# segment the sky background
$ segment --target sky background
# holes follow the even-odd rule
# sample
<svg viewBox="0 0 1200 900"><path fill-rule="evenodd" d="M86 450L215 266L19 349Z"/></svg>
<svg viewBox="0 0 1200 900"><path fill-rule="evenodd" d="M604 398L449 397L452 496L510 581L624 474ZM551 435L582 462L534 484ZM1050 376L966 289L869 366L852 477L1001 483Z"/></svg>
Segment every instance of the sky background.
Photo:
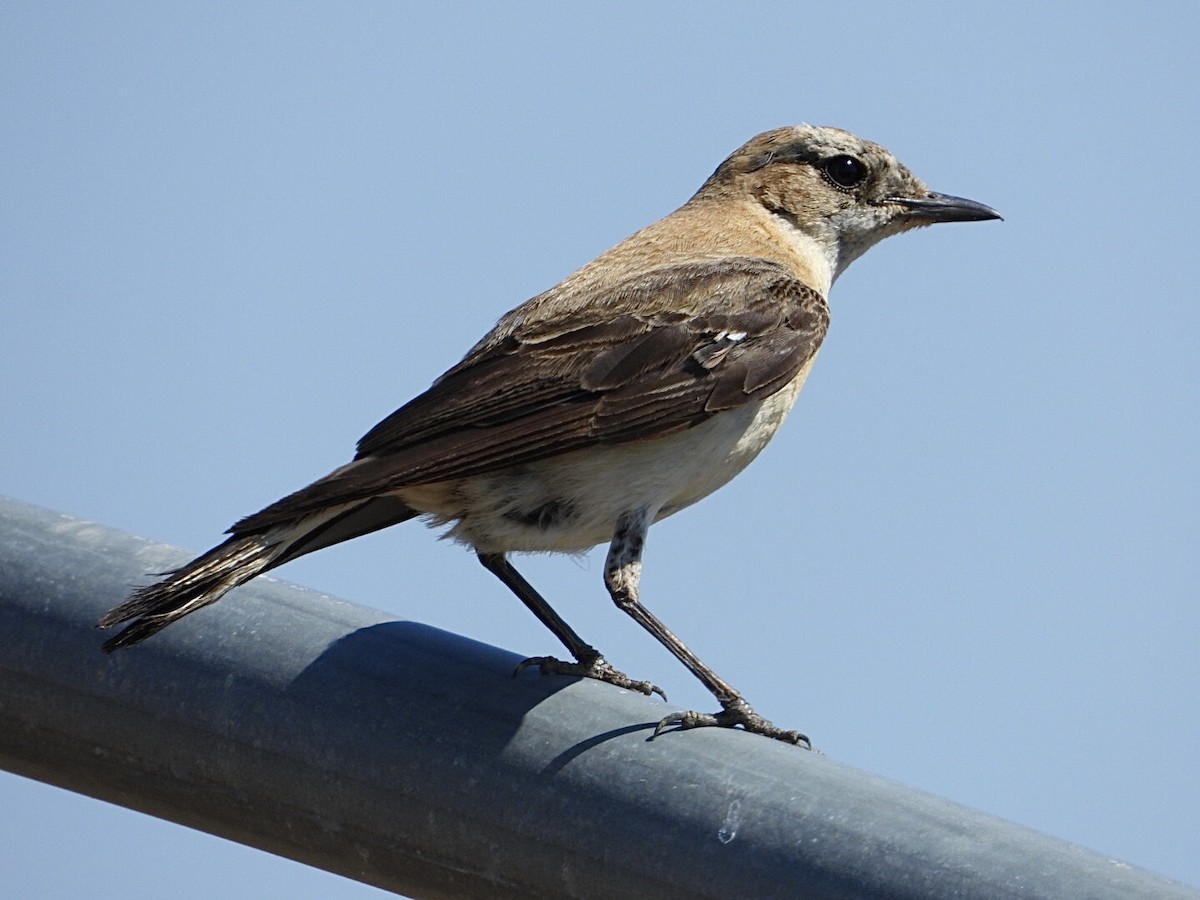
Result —
<svg viewBox="0 0 1200 900"><path fill-rule="evenodd" d="M686 200L723 158L758 131L799 122L838 125L886 145L935 189L996 206L1007 221L939 226L884 242L833 287L831 333L796 410L771 446L733 485L650 532L642 599L776 724L805 730L830 757L1200 886L1200 463L1197 253L1200 3L814 4L84 3L6 2L0 6L0 493L198 551L215 543L228 524L350 459L356 438L457 360L502 313ZM369 897L383 893L271 855L10 775L0 775L0 882L13 897ZM279 570L279 576L528 655L559 651L554 638L467 553L413 524L319 553ZM677 704L712 707L701 686L606 599L599 549L585 558L532 558L521 569L618 668L663 685Z"/></svg>

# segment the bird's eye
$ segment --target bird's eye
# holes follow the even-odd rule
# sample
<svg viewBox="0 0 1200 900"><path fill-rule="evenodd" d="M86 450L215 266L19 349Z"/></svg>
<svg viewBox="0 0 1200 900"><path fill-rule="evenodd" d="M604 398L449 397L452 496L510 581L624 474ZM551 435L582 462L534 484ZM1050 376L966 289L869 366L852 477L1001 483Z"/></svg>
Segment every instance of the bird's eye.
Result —
<svg viewBox="0 0 1200 900"><path fill-rule="evenodd" d="M821 164L822 171L833 184L841 188L850 188L859 184L867 176L867 166L857 158L847 155L838 155L825 160Z"/></svg>

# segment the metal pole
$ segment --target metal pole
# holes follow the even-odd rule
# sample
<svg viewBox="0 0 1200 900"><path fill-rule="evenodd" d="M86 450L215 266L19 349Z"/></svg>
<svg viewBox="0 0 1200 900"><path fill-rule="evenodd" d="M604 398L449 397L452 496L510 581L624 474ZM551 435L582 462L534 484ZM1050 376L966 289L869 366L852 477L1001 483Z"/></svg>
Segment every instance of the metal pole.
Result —
<svg viewBox="0 0 1200 900"><path fill-rule="evenodd" d="M14 772L168 819L387 889L423 898L785 898L1193 898L1200 893L1085 850L839 765L824 757L745 733L707 729L646 740L664 704L595 682L510 674L518 658L511 653L269 579L259 580L132 651L103 656L94 622L134 584L185 559L186 553L0 497L0 765Z"/></svg>

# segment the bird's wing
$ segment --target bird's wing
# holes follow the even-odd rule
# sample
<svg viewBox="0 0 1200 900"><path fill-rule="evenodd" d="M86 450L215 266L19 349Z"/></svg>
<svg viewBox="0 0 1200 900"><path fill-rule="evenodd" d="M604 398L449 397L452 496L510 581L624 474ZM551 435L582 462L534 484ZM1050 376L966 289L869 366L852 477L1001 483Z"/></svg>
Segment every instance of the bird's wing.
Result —
<svg viewBox="0 0 1200 900"><path fill-rule="evenodd" d="M728 258L665 267L615 283L563 316L522 326L518 310L430 388L375 426L359 443L356 461L236 524L231 532L245 533L337 504L361 500L404 486L457 479L530 462L591 446L657 438L694 426L721 411L764 399L789 383L815 354L828 326L827 306L820 294L797 281L783 265L762 259ZM502 328L509 319L519 323L505 332Z"/></svg>

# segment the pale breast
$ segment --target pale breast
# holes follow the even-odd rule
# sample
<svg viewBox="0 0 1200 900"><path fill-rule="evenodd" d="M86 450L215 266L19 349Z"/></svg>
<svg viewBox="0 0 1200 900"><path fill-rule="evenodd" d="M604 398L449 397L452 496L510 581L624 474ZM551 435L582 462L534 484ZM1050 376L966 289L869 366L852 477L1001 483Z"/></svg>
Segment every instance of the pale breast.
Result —
<svg viewBox="0 0 1200 900"><path fill-rule="evenodd" d="M775 434L795 402L811 367L811 360L791 383L766 400L717 414L704 423L668 437L587 448L553 458L451 482L410 487L398 492L406 503L426 514L431 525L453 524L445 536L485 552L528 551L580 552L611 540L618 517L631 510L645 507L657 520L693 504L730 481L752 461Z"/></svg>

